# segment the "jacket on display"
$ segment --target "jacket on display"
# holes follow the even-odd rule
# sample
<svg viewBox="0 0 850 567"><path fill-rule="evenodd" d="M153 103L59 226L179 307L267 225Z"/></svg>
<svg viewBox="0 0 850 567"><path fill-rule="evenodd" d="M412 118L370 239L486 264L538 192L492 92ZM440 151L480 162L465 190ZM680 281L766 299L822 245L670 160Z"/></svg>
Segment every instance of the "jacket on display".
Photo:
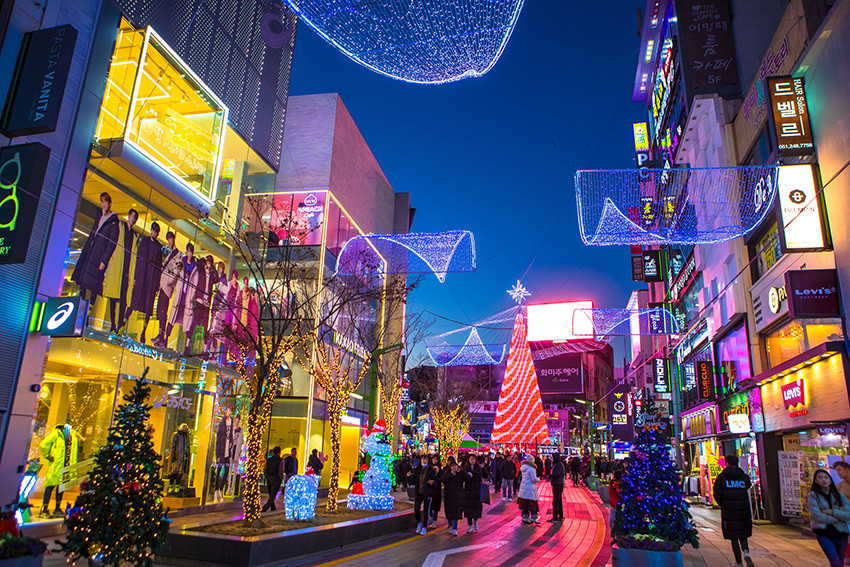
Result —
<svg viewBox="0 0 850 567"><path fill-rule="evenodd" d="M103 294L103 283L106 267L102 271L100 267L101 262L107 267L117 245L119 233L119 221L117 216L113 211L101 224L102 210L97 215L91 232L81 252L71 278L83 290L88 290L92 292L92 297Z"/></svg>
<svg viewBox="0 0 850 567"><path fill-rule="evenodd" d="M192 307L197 289L199 273L197 260L194 257L191 261L184 255L182 263L182 272L177 281L171 299L168 321L169 325L181 325L187 334L191 334L192 311Z"/></svg>
<svg viewBox="0 0 850 567"><path fill-rule="evenodd" d="M539 479L536 472L536 467L533 461L522 461L521 470L521 480L519 490L517 494L517 498L538 501L538 485Z"/></svg>
<svg viewBox="0 0 850 567"><path fill-rule="evenodd" d="M172 436L171 450L169 468L169 475L186 474L189 472L190 453L190 443L188 431L182 431L178 430Z"/></svg>
<svg viewBox="0 0 850 567"><path fill-rule="evenodd" d="M153 316L153 306L159 286L162 272L162 263L163 259L161 242L145 235L138 244L130 304L130 308L134 311L138 311Z"/></svg>
<svg viewBox="0 0 850 567"><path fill-rule="evenodd" d="M220 338L223 338L233 319L233 311L237 309L237 305L236 300L239 294L239 283L231 280L227 280L218 284L215 294L213 303L214 305L210 327L210 335Z"/></svg>
<svg viewBox="0 0 850 567"><path fill-rule="evenodd" d="M170 298L171 298L183 272L183 260L180 251L176 249L169 250L162 265L159 288Z"/></svg>
<svg viewBox="0 0 850 567"><path fill-rule="evenodd" d="M219 421L217 428L215 450L216 462L222 459L230 459L230 450L233 445L233 421L232 417L228 419L223 416Z"/></svg>
<svg viewBox="0 0 850 567"><path fill-rule="evenodd" d="M238 463L242 455L242 450L244 443L244 434L241 425L233 428L232 435L232 446L230 454L230 463Z"/></svg>
<svg viewBox="0 0 850 567"><path fill-rule="evenodd" d="M718 475L714 483L713 490L714 501L721 507L721 523L722 531L724 539L740 539L752 537L752 521L749 490L751 483L749 475L738 466L729 465Z"/></svg>
<svg viewBox="0 0 850 567"><path fill-rule="evenodd" d="M118 226L119 230L117 241L119 245L115 247L104 275L103 292L103 297L117 299L126 298L129 285L129 277L131 265L136 257L133 253L136 240L136 233L131 229L127 229L127 222L119 221Z"/></svg>
<svg viewBox="0 0 850 567"><path fill-rule="evenodd" d="M47 460L47 467L45 475L45 486L52 486L59 485L73 477L73 473L62 473L60 469L76 464L78 460L78 434L69 426L57 425L45 438L39 445L40 454Z"/></svg>

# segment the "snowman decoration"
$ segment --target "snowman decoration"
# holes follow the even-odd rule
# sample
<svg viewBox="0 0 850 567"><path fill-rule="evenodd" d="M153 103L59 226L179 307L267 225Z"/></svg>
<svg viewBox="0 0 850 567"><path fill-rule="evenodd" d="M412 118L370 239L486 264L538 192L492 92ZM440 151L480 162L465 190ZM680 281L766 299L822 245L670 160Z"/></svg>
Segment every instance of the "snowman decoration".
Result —
<svg viewBox="0 0 850 567"><path fill-rule="evenodd" d="M391 444L391 438L386 432L386 425L384 420L377 420L367 436L364 445L364 450L371 455L370 466L363 476L362 480L363 494L349 494L347 504L349 509L384 510L393 510L394 498L390 495L392 480L389 464L392 451Z"/></svg>

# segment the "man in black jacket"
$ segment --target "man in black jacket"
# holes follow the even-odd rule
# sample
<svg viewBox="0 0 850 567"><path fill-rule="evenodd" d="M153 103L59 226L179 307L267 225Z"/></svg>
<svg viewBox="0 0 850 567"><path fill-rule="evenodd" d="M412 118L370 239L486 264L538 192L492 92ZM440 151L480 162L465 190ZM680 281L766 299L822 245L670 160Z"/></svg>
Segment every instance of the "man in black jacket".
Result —
<svg viewBox="0 0 850 567"><path fill-rule="evenodd" d="M563 504L562 500L566 475L566 471L562 460L560 454L556 452L552 456L552 463L550 477L550 481L553 493L552 517L549 521L555 523L562 523L564 519Z"/></svg>
<svg viewBox="0 0 850 567"><path fill-rule="evenodd" d="M276 496L280 488L282 480L280 475L281 467L281 456L280 458L281 448L276 445L272 450L272 455L266 461L264 472L266 479L268 489L269 497L262 509L262 513L268 510L276 510L275 502Z"/></svg>
<svg viewBox="0 0 850 567"><path fill-rule="evenodd" d="M713 488L714 502L721 507L721 526L724 539L730 539L737 567L742 567L742 553L748 567L753 567L753 562L749 555L748 540L752 535L752 520L749 489L751 485L751 481L748 475L738 466L739 460L737 456L731 455L725 458L726 466L716 479Z"/></svg>
<svg viewBox="0 0 850 567"><path fill-rule="evenodd" d="M517 474L517 467L514 461L506 456L501 466L502 492L503 499L507 498L508 503L512 501L514 485L514 480Z"/></svg>
<svg viewBox="0 0 850 567"><path fill-rule="evenodd" d="M297 448L292 448L290 454L284 460L284 488L286 483L291 477L298 474Z"/></svg>

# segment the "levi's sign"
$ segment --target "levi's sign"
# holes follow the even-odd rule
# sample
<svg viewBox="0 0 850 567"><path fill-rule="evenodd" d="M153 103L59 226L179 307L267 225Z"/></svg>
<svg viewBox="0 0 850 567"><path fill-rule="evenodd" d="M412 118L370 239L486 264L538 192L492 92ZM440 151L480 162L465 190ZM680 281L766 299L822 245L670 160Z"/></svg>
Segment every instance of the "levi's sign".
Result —
<svg viewBox="0 0 850 567"><path fill-rule="evenodd" d="M798 379L783 386L781 389L785 408L788 409L798 405L806 405L804 379Z"/></svg>

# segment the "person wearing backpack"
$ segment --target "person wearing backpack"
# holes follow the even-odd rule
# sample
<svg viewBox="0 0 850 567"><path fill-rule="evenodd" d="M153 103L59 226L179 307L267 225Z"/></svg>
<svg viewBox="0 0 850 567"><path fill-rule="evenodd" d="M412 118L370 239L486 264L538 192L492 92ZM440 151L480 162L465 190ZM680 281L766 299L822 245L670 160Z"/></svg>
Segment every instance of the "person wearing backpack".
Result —
<svg viewBox="0 0 850 567"><path fill-rule="evenodd" d="M731 540L732 547L736 562L736 567L742 567L742 553L748 567L753 567L753 562L749 555L748 540L752 535L752 521L749 490L751 486L751 481L747 473L738 466L739 460L736 455L730 455L726 457L726 466L716 479L713 488L714 501L721 507L721 526L724 539Z"/></svg>

